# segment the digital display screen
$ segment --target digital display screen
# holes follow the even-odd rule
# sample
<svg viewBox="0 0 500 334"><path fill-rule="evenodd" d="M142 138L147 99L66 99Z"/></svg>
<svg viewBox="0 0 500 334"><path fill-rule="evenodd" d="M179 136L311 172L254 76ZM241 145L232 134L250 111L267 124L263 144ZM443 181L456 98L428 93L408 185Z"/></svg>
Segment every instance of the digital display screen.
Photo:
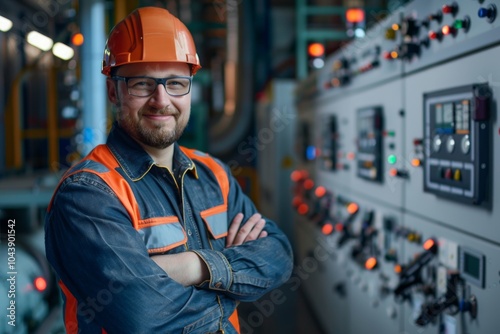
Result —
<svg viewBox="0 0 500 334"><path fill-rule="evenodd" d="M465 252L463 254L464 257L463 262L463 271L468 274L477 279L481 278L480 277L480 259L477 257L469 253Z"/></svg>

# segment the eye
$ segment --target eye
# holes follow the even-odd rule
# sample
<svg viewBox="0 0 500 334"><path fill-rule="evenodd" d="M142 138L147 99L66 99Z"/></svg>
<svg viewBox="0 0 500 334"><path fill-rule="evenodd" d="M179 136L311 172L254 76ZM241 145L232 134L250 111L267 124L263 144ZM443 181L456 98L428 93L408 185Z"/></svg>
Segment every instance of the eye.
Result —
<svg viewBox="0 0 500 334"><path fill-rule="evenodd" d="M149 89L153 87L155 87L155 81L151 79L147 78L131 78L133 79L129 79L128 83L129 87L139 89Z"/></svg>
<svg viewBox="0 0 500 334"><path fill-rule="evenodd" d="M167 82L166 83L168 87L172 89L181 89L186 88L189 84L189 79L181 78L174 78L167 80Z"/></svg>

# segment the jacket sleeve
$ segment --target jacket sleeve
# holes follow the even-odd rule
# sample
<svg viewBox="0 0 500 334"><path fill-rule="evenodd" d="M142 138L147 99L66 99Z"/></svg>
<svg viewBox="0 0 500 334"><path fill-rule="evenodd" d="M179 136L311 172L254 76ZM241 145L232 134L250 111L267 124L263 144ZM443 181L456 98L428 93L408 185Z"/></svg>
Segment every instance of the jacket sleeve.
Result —
<svg viewBox="0 0 500 334"><path fill-rule="evenodd" d="M267 221L264 230L268 233L267 237L262 238L239 245L219 250L204 249L195 251L204 260L208 267L211 275L210 281L203 284L201 288L219 291L239 301L254 301L286 282L290 277L293 267L293 258L291 246L286 236L279 228L275 222L263 217ZM239 211L244 214L244 221L258 211L253 203L243 192L236 180L231 175L229 168L225 166L227 172L229 176L230 189L228 199L228 226Z"/></svg>
<svg viewBox="0 0 500 334"><path fill-rule="evenodd" d="M212 291L201 290L194 287L185 287L171 279L150 257L139 233L132 227L129 216L113 192L95 175L88 173L80 173L66 179L61 185L54 198L51 209L47 215L45 228L46 236L46 255L58 276L78 302L78 320L98 323L110 333L179 333L186 326L192 324L192 328L200 327L210 333L219 322L221 313L230 316L237 304L233 300ZM222 312L222 305L227 308ZM223 301L219 304L218 299Z"/></svg>

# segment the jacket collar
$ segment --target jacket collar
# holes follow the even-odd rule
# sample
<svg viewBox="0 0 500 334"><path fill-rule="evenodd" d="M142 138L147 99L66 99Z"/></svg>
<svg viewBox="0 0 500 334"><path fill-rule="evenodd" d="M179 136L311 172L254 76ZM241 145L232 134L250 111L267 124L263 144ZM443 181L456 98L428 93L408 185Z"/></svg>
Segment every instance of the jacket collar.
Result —
<svg viewBox="0 0 500 334"><path fill-rule="evenodd" d="M134 181L138 181L147 174L155 163L149 154L131 137L115 122L112 127L107 140L107 145L128 177ZM174 143L173 168L176 173L182 173L186 170L189 170L197 176L196 167L192 160L184 154L177 143Z"/></svg>

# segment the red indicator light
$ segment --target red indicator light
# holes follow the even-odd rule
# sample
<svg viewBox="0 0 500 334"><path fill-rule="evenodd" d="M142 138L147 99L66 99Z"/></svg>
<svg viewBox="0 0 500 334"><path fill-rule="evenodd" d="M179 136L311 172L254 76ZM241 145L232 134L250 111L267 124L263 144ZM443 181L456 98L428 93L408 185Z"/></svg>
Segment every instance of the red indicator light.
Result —
<svg viewBox="0 0 500 334"><path fill-rule="evenodd" d="M292 172L290 176L292 181L294 182L298 182L302 177L302 173L300 171L296 170Z"/></svg>
<svg viewBox="0 0 500 334"><path fill-rule="evenodd" d="M302 200L300 196L296 196L292 199L292 203L293 207L298 207L301 203L302 205Z"/></svg>
<svg viewBox="0 0 500 334"><path fill-rule="evenodd" d="M391 53L386 51L383 53L383 58L388 60L392 60Z"/></svg>
<svg viewBox="0 0 500 334"><path fill-rule="evenodd" d="M325 235L330 235L334 230L334 226L332 224L328 223L324 224L326 225L323 225L322 229L322 233Z"/></svg>
<svg viewBox="0 0 500 334"><path fill-rule="evenodd" d="M394 177L397 176L398 172L396 168L391 168L389 171L389 175Z"/></svg>
<svg viewBox="0 0 500 334"><path fill-rule="evenodd" d="M377 265L377 259L374 257L369 257L365 262L365 269L370 270L374 269Z"/></svg>
<svg viewBox="0 0 500 334"><path fill-rule="evenodd" d="M353 152L348 152L346 156L348 160L354 160L355 158L355 153Z"/></svg>
<svg viewBox="0 0 500 334"><path fill-rule="evenodd" d="M354 23L356 23L363 22L365 14L363 9L357 8L351 8L346 11L346 18L347 22Z"/></svg>
<svg viewBox="0 0 500 334"><path fill-rule="evenodd" d="M454 15L458 10L458 5L455 3L454 3L450 5L443 5L442 8L442 12L445 14L450 14Z"/></svg>
<svg viewBox="0 0 500 334"><path fill-rule="evenodd" d="M440 37L438 32L433 31L429 31L428 36L431 40L435 40L440 38L438 37Z"/></svg>
<svg viewBox="0 0 500 334"><path fill-rule="evenodd" d="M356 203L352 202L348 204L347 208L347 212L352 215L353 214L357 212L359 208L359 207Z"/></svg>
<svg viewBox="0 0 500 334"><path fill-rule="evenodd" d="M309 45L308 50L309 55L313 57L320 57L324 55L325 50L323 44L319 43L313 43Z"/></svg>
<svg viewBox="0 0 500 334"><path fill-rule="evenodd" d="M297 209L299 214L304 215L308 213L309 209L308 205L304 203L303 203L299 205L298 209Z"/></svg>
<svg viewBox="0 0 500 334"><path fill-rule="evenodd" d="M307 190L309 190L313 188L314 186L314 181L312 179L308 179L304 181L304 188Z"/></svg>
<svg viewBox="0 0 500 334"><path fill-rule="evenodd" d="M424 242L423 247L425 250L429 250L435 246L436 244L434 240L433 239L429 239Z"/></svg>
<svg viewBox="0 0 500 334"><path fill-rule="evenodd" d="M320 186L318 187L317 187L315 191L315 195L319 198L323 197L326 193L326 189L324 187Z"/></svg>
<svg viewBox="0 0 500 334"><path fill-rule="evenodd" d="M337 232L341 232L344 228L344 227L342 223L338 223L335 225L335 229Z"/></svg>
<svg viewBox="0 0 500 334"><path fill-rule="evenodd" d="M398 274L402 272L402 266L398 264L394 266L394 272Z"/></svg>
<svg viewBox="0 0 500 334"><path fill-rule="evenodd" d="M47 287L47 283L45 279L46 278L40 277L36 277L34 281L34 285L37 291L41 292L45 291Z"/></svg>

